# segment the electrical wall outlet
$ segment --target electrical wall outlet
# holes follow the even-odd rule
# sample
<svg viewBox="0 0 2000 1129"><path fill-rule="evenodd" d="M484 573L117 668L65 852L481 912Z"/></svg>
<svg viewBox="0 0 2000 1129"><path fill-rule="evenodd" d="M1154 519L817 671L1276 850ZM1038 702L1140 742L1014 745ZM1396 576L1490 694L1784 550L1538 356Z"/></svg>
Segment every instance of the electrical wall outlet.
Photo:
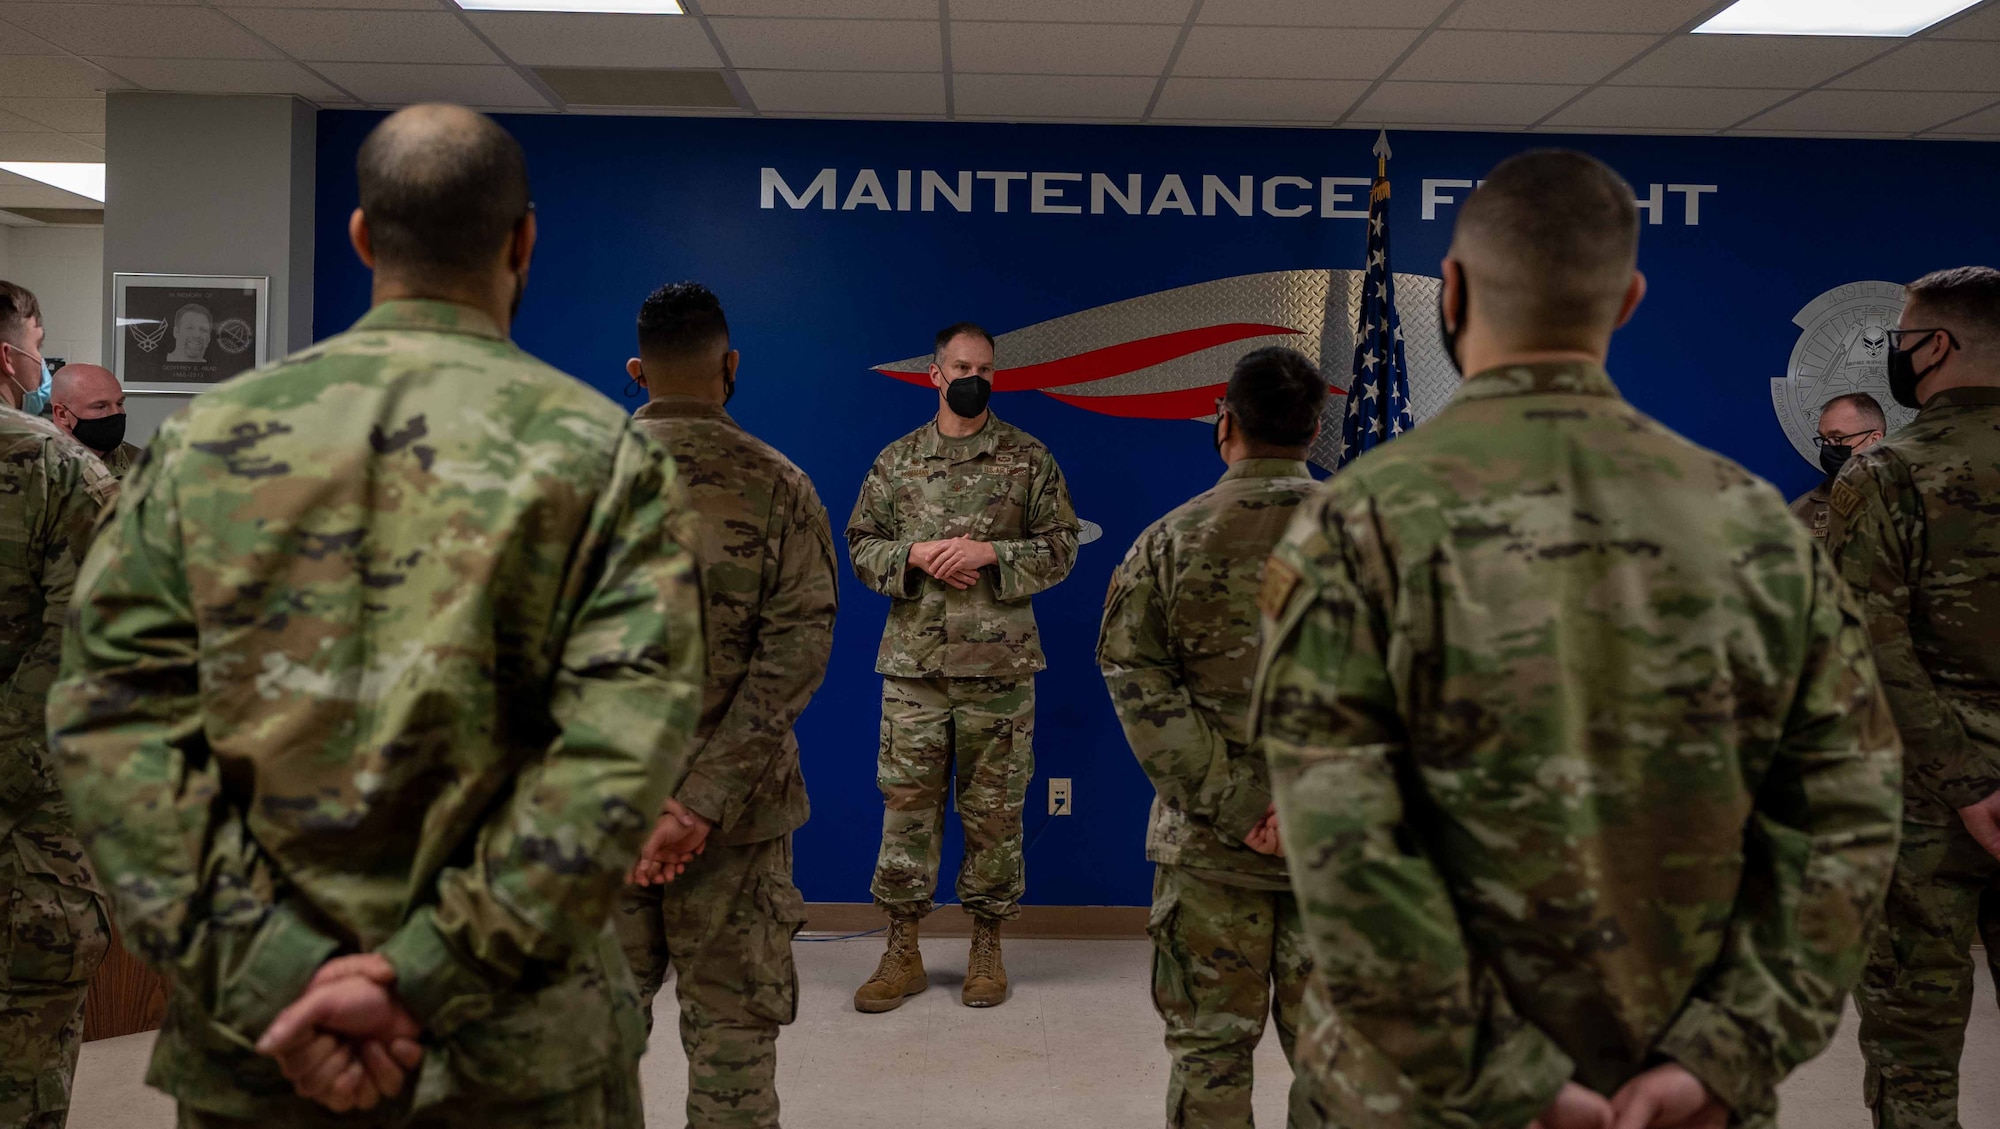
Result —
<svg viewBox="0 0 2000 1129"><path fill-rule="evenodd" d="M1073 814L1073 805L1072 780L1068 778L1049 778L1049 815L1054 816L1068 816Z"/></svg>

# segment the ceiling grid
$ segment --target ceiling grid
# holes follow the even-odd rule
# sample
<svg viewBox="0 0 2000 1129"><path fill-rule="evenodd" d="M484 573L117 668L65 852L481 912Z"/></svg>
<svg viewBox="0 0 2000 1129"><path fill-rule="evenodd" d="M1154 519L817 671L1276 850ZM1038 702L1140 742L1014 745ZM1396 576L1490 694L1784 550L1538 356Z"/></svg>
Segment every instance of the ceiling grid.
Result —
<svg viewBox="0 0 2000 1129"><path fill-rule="evenodd" d="M1906 40L1690 35L1728 0L1011 0L685 0L683 17L465 11L449 0L0 0L0 160L102 160L105 90L291 95L321 106L382 108L443 98L498 112L642 113L927 120L992 120L1677 134L2000 139L2000 0L1987 0ZM0 173L0 208L78 208L87 200Z"/></svg>

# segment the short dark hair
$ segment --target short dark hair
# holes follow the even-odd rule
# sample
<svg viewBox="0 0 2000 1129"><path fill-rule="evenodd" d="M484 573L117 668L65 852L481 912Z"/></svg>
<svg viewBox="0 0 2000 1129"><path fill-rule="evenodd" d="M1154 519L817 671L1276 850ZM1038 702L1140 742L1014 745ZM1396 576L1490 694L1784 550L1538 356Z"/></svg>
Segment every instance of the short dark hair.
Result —
<svg viewBox="0 0 2000 1129"><path fill-rule="evenodd" d="M1854 409L1871 430L1886 431L1887 425L1886 415L1878 400L1867 392L1854 392L1841 395L1828 400L1820 409L1819 418L1823 420L1827 413L1840 404Z"/></svg>
<svg viewBox="0 0 2000 1129"><path fill-rule="evenodd" d="M0 280L0 338L11 342L23 337L28 323L40 319L41 309L37 298L30 290L15 283Z"/></svg>
<svg viewBox="0 0 2000 1129"><path fill-rule="evenodd" d="M995 341L992 335L978 324L968 321L960 321L947 326L937 332L934 339L934 355L940 354L949 343L960 336L971 335L983 338L988 344L990 348L995 347Z"/></svg>
<svg viewBox="0 0 2000 1129"><path fill-rule="evenodd" d="M199 312L213 324L213 315L205 305L195 302L188 302L178 309L173 316L170 323L176 330L182 317L191 312Z"/></svg>
<svg viewBox="0 0 2000 1129"><path fill-rule="evenodd" d="M1905 287L1908 301L1945 321L1964 347L1992 350L2000 347L2000 270L1983 266L1966 266L1929 273Z"/></svg>
<svg viewBox="0 0 2000 1129"><path fill-rule="evenodd" d="M729 329L720 300L707 286L693 280L663 285L652 292L641 306L637 320L638 343L642 354L668 359L692 357L719 340L727 344Z"/></svg>
<svg viewBox="0 0 2000 1129"><path fill-rule="evenodd" d="M1482 285L1476 304L1503 329L1535 342L1567 343L1579 334L1606 330L1616 317L1636 265L1639 229L1635 196L1629 183L1598 159L1572 150L1540 149L1513 156L1494 168L1461 208L1453 248Z"/></svg>
<svg viewBox="0 0 2000 1129"><path fill-rule="evenodd" d="M402 110L377 126L365 140L356 159L360 202L378 264L428 277L464 277L486 271L515 228L532 208L525 158L519 143L492 119L457 106L427 105Z"/></svg>
<svg viewBox="0 0 2000 1129"><path fill-rule="evenodd" d="M1251 442L1277 447L1300 448L1311 443L1329 392L1326 381L1312 361L1302 354L1286 347L1272 346L1252 351L1237 362L1227 386L1225 404Z"/></svg>

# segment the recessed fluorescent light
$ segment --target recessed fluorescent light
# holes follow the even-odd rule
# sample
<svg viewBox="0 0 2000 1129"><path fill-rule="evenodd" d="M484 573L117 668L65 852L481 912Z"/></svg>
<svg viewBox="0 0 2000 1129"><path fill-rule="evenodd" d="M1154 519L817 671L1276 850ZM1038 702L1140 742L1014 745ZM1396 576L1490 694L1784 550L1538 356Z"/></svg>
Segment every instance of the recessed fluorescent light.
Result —
<svg viewBox="0 0 2000 1129"><path fill-rule="evenodd" d="M684 13L679 0L456 0L461 9L487 11L588 13L680 15Z"/></svg>
<svg viewBox="0 0 2000 1129"><path fill-rule="evenodd" d="M45 162L0 162L0 170L20 175L102 203L105 198L105 165L100 163Z"/></svg>
<svg viewBox="0 0 2000 1129"><path fill-rule="evenodd" d="M1981 0L1740 0L1696 29L1697 34L1906 37L1977 4Z"/></svg>

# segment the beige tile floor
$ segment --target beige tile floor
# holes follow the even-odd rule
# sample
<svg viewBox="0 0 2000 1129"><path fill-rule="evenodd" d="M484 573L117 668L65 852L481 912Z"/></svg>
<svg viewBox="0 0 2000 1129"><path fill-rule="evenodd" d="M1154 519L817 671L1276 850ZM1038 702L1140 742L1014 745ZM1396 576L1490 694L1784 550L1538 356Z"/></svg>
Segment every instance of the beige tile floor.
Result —
<svg viewBox="0 0 2000 1129"><path fill-rule="evenodd" d="M781 1040L780 1085L789 1129L875 1129L883 1124L964 1126L968 1129L1052 1129L1056 1127L1150 1127L1161 1123L1166 1063L1148 994L1150 950L1144 941L1012 941L1005 947L1015 995L1006 1006L979 1012L957 1004L965 952L964 940L928 940L922 944L933 987L896 1012L870 1017L853 1012L848 995L873 967L881 942L871 939L802 943L798 949L803 995L800 1018ZM70 1129L162 1129L172 1124L172 1105L140 1083L152 1036L141 1035L89 1044L79 1068ZM1870 1122L1859 1098L1862 1067L1850 1017L1830 1049L1786 1083L1782 1129L1867 1129ZM1984 971L1968 1043L1961 1120L1966 1129L2000 1126L2000 1014ZM653 1051L643 1063L649 1125L658 1129L682 1126L684 1063L675 1032L675 1008L669 992L659 1002ZM1258 1122L1269 1129L1283 1125L1283 1090L1289 1075L1272 1033L1259 1049Z"/></svg>

